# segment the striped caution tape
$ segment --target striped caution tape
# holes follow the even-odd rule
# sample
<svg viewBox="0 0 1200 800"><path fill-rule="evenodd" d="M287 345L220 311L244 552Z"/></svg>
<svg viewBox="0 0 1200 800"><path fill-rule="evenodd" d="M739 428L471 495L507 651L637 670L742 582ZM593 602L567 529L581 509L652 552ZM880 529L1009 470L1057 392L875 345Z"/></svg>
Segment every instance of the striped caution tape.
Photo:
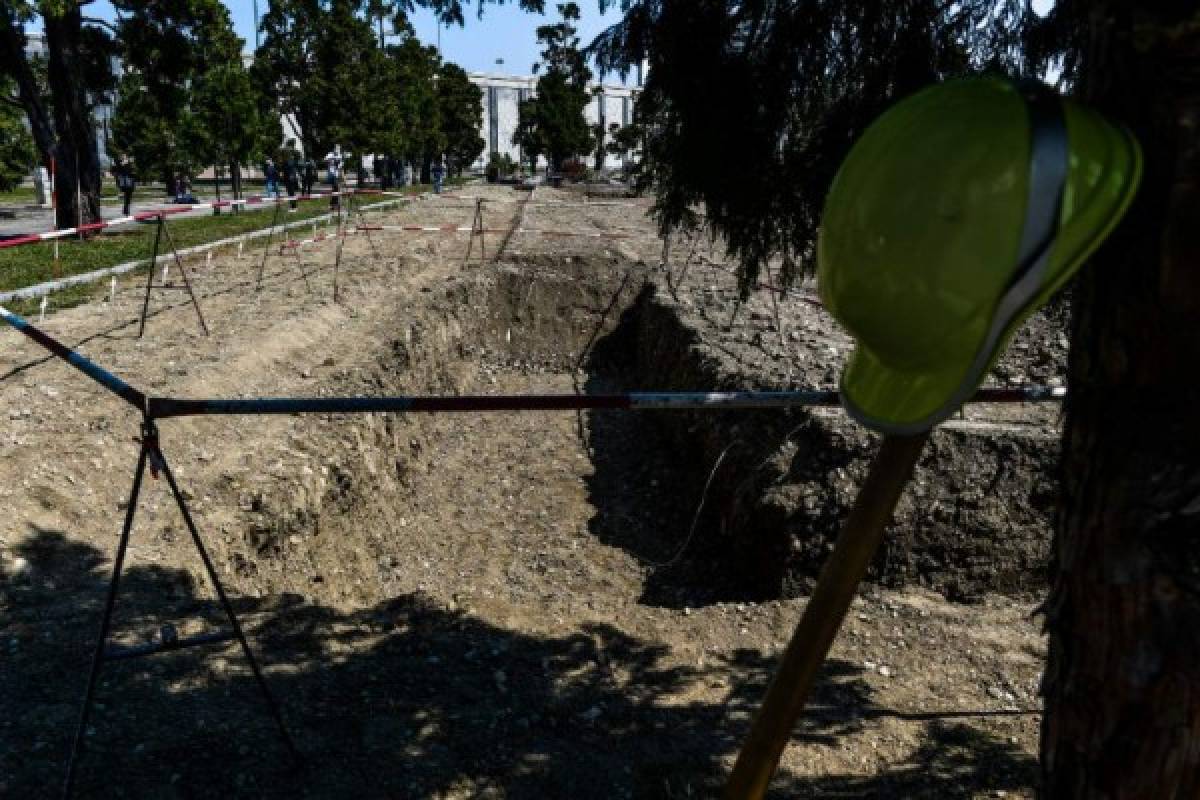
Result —
<svg viewBox="0 0 1200 800"><path fill-rule="evenodd" d="M479 229L460 225L449 224L439 226L395 225L357 226L359 230L373 231L467 233L503 234L509 232L505 229L491 228ZM575 238L623 239L630 238L635 234L624 232L578 232L523 228L519 228L512 232L519 235L536 235L548 237Z"/></svg>
<svg viewBox="0 0 1200 800"><path fill-rule="evenodd" d="M263 196L253 196L241 199L216 201L207 203L165 206L110 220L82 225L70 228L47 231L0 240L0 249L64 238L138 222L144 222L168 216L197 211L259 205L280 205L294 201L325 199L343 196L380 194L379 190L363 190L358 189L333 193L321 193L273 199Z"/></svg>

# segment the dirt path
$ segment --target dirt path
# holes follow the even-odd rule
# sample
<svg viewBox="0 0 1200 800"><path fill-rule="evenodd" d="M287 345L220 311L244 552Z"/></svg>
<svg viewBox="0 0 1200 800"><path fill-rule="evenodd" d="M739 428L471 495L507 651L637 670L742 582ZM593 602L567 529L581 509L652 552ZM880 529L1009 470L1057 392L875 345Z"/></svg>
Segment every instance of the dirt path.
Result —
<svg viewBox="0 0 1200 800"><path fill-rule="evenodd" d="M162 423L163 445L185 487L306 759L299 770L282 750L239 654L227 645L107 666L82 768L83 796L178 797L704 797L718 786L804 601L714 605L661 565L685 546L698 487L673 483L671 453L658 442L652 419L613 415L523 414L405 418L394 415L202 419ZM445 311L450 283L462 275L466 235L376 235L377 259L364 236L347 240L344 302L330 301L331 243L302 257L315 272L308 292L292 259L272 256L265 290L252 291L258 260L221 257L196 274L213 335L203 339L179 296L151 319L146 339L132 339L140 294L126 287L114 308L95 303L53 316L45 327L150 392L185 396L370 392L570 392L580 376L558 367L445 345L454 356L433 364L411 355L458 324ZM0 655L0 797L51 797L57 788L136 454L137 419L120 404L9 332L0 337ZM786 754L776 796L983 797L1031 795L1041 643L1027 605L1000 597L963 607L926 592L867 590L838 641L814 709ZM118 614L122 642L143 641L167 621L185 635L219 625L220 617L165 486L151 480L142 501ZM548 254L579 253L595 263L654 263L660 245L636 206L567 207L570 194L538 190L537 200L565 205L529 207L525 227L641 228L632 239L553 244L517 235L509 246L514 259L533 268ZM383 218L385 224L470 222L471 206L429 199ZM670 604L647 599L647 583L666 579L675 593ZM488 226L511 223L516 204L489 206ZM511 201L508 190L473 186L471 192Z"/></svg>

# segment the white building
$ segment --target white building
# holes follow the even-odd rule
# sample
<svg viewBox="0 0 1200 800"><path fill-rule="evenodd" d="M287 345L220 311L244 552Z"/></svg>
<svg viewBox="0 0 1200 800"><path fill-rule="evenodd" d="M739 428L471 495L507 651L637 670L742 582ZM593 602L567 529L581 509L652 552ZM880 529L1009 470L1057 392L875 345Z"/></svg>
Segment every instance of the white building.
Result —
<svg viewBox="0 0 1200 800"><path fill-rule="evenodd" d="M476 72L469 74L469 79L481 89L483 103L483 119L480 133L485 143L485 150L473 167L482 170L493 152L507 154L518 162L522 159L521 149L511 141L519 120L519 103L536 93L537 76L515 76ZM614 83L592 83L594 95L584 112L589 125L602 124L607 132L613 124L620 126L631 123L638 88ZM110 127L114 109L114 98L107 96L93 97L97 144L102 169L107 169L110 161L106 146L111 139ZM27 36L27 53L31 56L46 57L47 51L44 34L30 32ZM292 115L284 115L281 119L281 126L285 139L301 140L299 126ZM609 154L606 158L606 166L614 169L622 167L627 159ZM122 68L119 60L113 59L114 74L120 74ZM252 63L253 55L243 55L244 63Z"/></svg>
<svg viewBox="0 0 1200 800"><path fill-rule="evenodd" d="M493 152L505 154L520 162L522 154L519 147L511 142L519 121L519 103L536 93L537 76L512 76L483 73L469 73L469 79L480 88L483 95L483 118L481 134L485 142L485 150L474 166L483 169ZM585 117L590 125L602 124L607 132L613 124L626 125L631 122L638 88L623 85L594 83L592 87L595 95L585 110ZM619 168L624 164L622 158L609 154L606 158L606 167Z"/></svg>

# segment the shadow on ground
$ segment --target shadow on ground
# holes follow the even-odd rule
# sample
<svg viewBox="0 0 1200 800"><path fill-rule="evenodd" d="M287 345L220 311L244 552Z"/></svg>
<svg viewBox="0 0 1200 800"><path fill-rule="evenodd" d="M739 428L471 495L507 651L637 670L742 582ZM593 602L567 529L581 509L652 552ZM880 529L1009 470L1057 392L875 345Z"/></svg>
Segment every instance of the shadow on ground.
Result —
<svg viewBox="0 0 1200 800"><path fill-rule="evenodd" d="M228 644L109 664L103 674L80 776L79 797L341 797L686 798L714 796L722 774L718 759L734 752L772 665L760 652L744 651L698 668L675 666L663 646L631 637L608 625L593 625L561 638L541 638L499 628L414 593L351 614L287 597L235 600L304 756L302 766L288 758L239 653ZM28 798L56 796L110 567L104 555L56 530L33 530L13 551L28 564L19 574L0 574L0 653L0 796ZM772 796L905 797L954 798L1028 785L1034 765L1014 748L969 726L933 719L924 723L927 744L908 761L871 777L782 775ZM117 630L147 634L164 622L199 617L219 624L219 612L184 571L134 564L124 574ZM833 745L872 717L893 712L875 707L857 666L831 661L798 740ZM694 689L707 684L721 693L720 702L696 702Z"/></svg>
<svg viewBox="0 0 1200 800"><path fill-rule="evenodd" d="M665 608L701 607L720 602L755 601L779 597L778 586L764 586L754 579L755 572L722 531L730 493L741 492L748 484L740 466L764 446L751 438L731 440L726 459L705 464L690 463L691 453L681 453L661 425L661 415L681 413L677 411L595 411L584 414L579 429L587 445L594 471L587 480L590 502L597 510L588 527L596 539L630 553L648 570L639 602ZM588 374L581 391L594 395L646 389L637 383L638 304L625 309L612 332L595 340L583 362ZM745 416L745 412L708 412L713 415Z"/></svg>

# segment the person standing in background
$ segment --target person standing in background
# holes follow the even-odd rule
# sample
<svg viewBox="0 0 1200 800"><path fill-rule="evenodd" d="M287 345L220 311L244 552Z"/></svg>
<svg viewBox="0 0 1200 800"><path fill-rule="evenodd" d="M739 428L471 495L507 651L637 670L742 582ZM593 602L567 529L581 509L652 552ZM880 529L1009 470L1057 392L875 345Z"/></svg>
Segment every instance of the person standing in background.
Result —
<svg viewBox="0 0 1200 800"><path fill-rule="evenodd" d="M331 186L330 209L340 209L340 200L339 193L341 181L343 159L339 144L335 145L334 149L325 155L324 159L327 171L327 181Z"/></svg>
<svg viewBox="0 0 1200 800"><path fill-rule="evenodd" d="M283 174L285 185L290 201L289 213L296 213L297 209L297 204L295 197L299 188L301 168L295 150L288 153L283 169Z"/></svg>
<svg viewBox="0 0 1200 800"><path fill-rule="evenodd" d="M313 188L317 180L318 173L316 164L311 157L305 157L302 168L303 196L311 196Z"/></svg>
<svg viewBox="0 0 1200 800"><path fill-rule="evenodd" d="M278 181L279 175L278 169L272 158L268 157L265 162L263 169L265 181L265 196L269 198L273 197L278 199L279 195Z"/></svg>
<svg viewBox="0 0 1200 800"><path fill-rule="evenodd" d="M111 169L118 189L122 197L123 203L123 216L129 216L133 194L136 183L132 164L127 154L122 154Z"/></svg>
<svg viewBox="0 0 1200 800"><path fill-rule="evenodd" d="M431 169L431 174L433 185L434 193L439 195L442 191L443 183L446 173L446 168L440 156L435 161Z"/></svg>

